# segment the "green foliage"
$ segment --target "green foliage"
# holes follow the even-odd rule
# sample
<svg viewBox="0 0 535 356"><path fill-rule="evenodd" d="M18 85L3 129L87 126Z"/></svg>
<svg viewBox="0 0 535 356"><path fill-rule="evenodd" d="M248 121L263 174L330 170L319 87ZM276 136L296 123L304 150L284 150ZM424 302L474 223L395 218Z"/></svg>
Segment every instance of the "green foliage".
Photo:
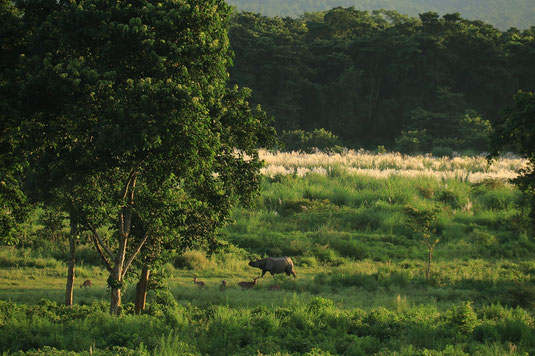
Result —
<svg viewBox="0 0 535 356"><path fill-rule="evenodd" d="M515 307L519 306L525 308L535 308L535 286L531 285L517 285L508 289L504 295L503 302L507 304Z"/></svg>
<svg viewBox="0 0 535 356"><path fill-rule="evenodd" d="M432 155L438 157L450 157L450 159L453 155L453 149L450 147L438 146L434 146L431 151Z"/></svg>
<svg viewBox="0 0 535 356"><path fill-rule="evenodd" d="M56 304L63 298L64 258L53 243L29 243L24 247L11 247L0 252L0 300L0 328L6 337L0 339L0 353L74 353L86 355L91 346L94 354L110 355L117 354L265 354L359 354L510 355L534 352L533 285L531 278L535 267L531 257L535 250L531 237L516 221L521 215L518 188L506 182L489 179L475 185L463 179L445 179L399 176L384 179L346 174L341 170L335 175L285 176L275 180L265 177L261 183L263 188L253 208L237 207L232 217L238 223L223 230L226 245L209 257L195 250L183 259L195 269L176 269L169 263L163 266L168 275L167 286L156 292L149 292L147 309L139 315L133 315L134 284L126 287L119 319L107 316L106 271L84 264L94 258L87 246L83 246L84 267L77 267L77 277L92 278L95 287L75 290L75 306L69 308ZM247 265L247 258L251 255L290 255L294 261L298 278L264 276L253 290L242 291L236 284L255 275ZM428 218L441 240L435 251L433 273L427 282L424 276L426 246L407 223L406 204L423 213L437 208L436 219ZM202 290L191 282L195 274L207 284ZM225 290L219 288L222 278L230 283ZM281 290L269 290L272 284L278 284ZM465 210L468 198L472 205Z"/></svg>
<svg viewBox="0 0 535 356"><path fill-rule="evenodd" d="M461 335L468 335L472 333L474 329L478 324L478 319L476 314L470 302L465 302L458 306L454 306L450 312L449 319L452 324L456 327Z"/></svg>
<svg viewBox="0 0 535 356"><path fill-rule="evenodd" d="M461 147L466 148L470 148L475 149L480 151L484 151L490 149L490 135L492 131L491 125L489 121L485 120L478 116L472 117L474 116L466 115L460 122L460 132L462 135L463 142Z"/></svg>
<svg viewBox="0 0 535 356"><path fill-rule="evenodd" d="M200 251L187 251L182 254L177 256L176 256L173 263L176 268L186 268L192 270L199 270L208 267L210 261L206 257L204 253Z"/></svg>
<svg viewBox="0 0 535 356"><path fill-rule="evenodd" d="M300 16L305 13L326 10L338 6L353 7L366 10L386 9L413 16L430 10L448 14L443 16L452 22L459 21L460 13L468 18L487 21L503 29L512 27L521 28L529 28L533 23L533 14L530 1L516 0L507 4L499 2L488 3L480 0L462 3L451 0L442 1L432 0L424 3L412 0L395 1L387 0L368 1L364 0L333 0L315 1L293 0L289 1L271 0L264 1L254 0L230 0L231 4L237 6L239 10L257 12L270 16Z"/></svg>
<svg viewBox="0 0 535 356"><path fill-rule="evenodd" d="M72 226L92 233L93 242L111 276L112 293L121 286L128 270L140 251L145 264L154 265L167 255L161 251L171 249L203 248L211 250L217 247L217 230L225 225L233 207L238 202L248 204L258 188L261 163L256 152L260 146L270 147L274 139L274 131L270 126L270 120L260 109L252 111L247 101L251 91L229 88L227 68L231 61L228 37L229 6L222 1L205 2L165 1L154 5L149 1L113 6L102 0L84 0L76 3L63 2L54 4L43 1L42 7L20 1L21 20L31 33L21 61L10 68L25 74L21 84L11 96L34 104L17 107L24 129L19 147L27 156L30 163L27 175L29 191L33 198L68 214ZM101 227L109 227L107 237L98 232ZM105 25L94 26L95 21ZM81 28L94 28L84 32Z"/></svg>
<svg viewBox="0 0 535 356"><path fill-rule="evenodd" d="M395 141L396 145L396 150L402 153L411 154L422 152L428 149L428 142L430 138L427 134L426 129L420 131L416 130L410 131L402 131L401 136L397 137Z"/></svg>
<svg viewBox="0 0 535 356"><path fill-rule="evenodd" d="M493 153L490 157L495 157L505 148L512 147L525 158L529 161L526 168L522 169L519 176L512 181L517 185L524 194L529 202L531 212L530 217L532 225L535 229L535 140L533 140L535 111L535 94L530 92L524 92L520 91L514 97L514 104L505 110L505 119L496 125L495 125L492 138Z"/></svg>
<svg viewBox="0 0 535 356"><path fill-rule="evenodd" d="M24 181L23 172L27 162L21 151L17 148L21 141L20 133L21 127L20 117L17 109L20 104L19 99L14 93L20 84L21 74L16 71L16 64L19 59L19 52L24 51L27 31L21 18L21 11L10 1L1 0L0 5L0 20L2 24L0 31L0 48L2 55L0 62L0 244L16 244L18 228L28 215L30 209L26 194L23 192L22 185Z"/></svg>
<svg viewBox="0 0 535 356"><path fill-rule="evenodd" d="M396 143L401 152L411 153L418 152L432 152L434 156L445 156L452 157L454 150L471 149L481 152L489 149L489 138L491 127L489 120L484 120L473 111L467 109L468 105L462 94L453 93L447 88L438 87L434 96L424 107L418 107L409 113L410 117L407 124L408 132L402 131L402 135L396 139Z"/></svg>
<svg viewBox="0 0 535 356"><path fill-rule="evenodd" d="M288 131L283 131L279 139L283 143L285 151L296 151L300 152L311 153L316 149L323 152L338 153L342 152L341 142L339 138L330 132L323 129L316 129L311 132L306 132L302 130Z"/></svg>
<svg viewBox="0 0 535 356"><path fill-rule="evenodd" d="M268 113L274 115L277 130L292 133L291 142L302 140L302 133L322 128L336 135L349 147L395 147L403 152L429 152L435 147L448 147L458 152L468 150L478 153L489 151L488 136L491 122L499 121L502 108L510 103L510 97L518 89L533 90L535 74L530 64L535 58L533 29L501 31L484 22L467 20L458 13L440 14L422 9L418 17L410 17L391 10L362 11L366 6L328 9L325 3L321 12L309 12L297 18L273 18L246 12L234 14L231 22L230 43L236 55L230 77L231 82L254 89L251 101L262 105ZM309 149L300 147L286 146L290 149ZM336 6L351 6L351 1ZM269 5L264 2L260 5L265 10Z"/></svg>

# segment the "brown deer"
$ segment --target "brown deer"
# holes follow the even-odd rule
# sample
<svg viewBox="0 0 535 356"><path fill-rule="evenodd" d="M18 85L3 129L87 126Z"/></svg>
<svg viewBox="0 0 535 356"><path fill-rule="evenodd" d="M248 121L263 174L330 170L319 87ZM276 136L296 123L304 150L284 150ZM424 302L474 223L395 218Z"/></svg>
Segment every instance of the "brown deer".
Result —
<svg viewBox="0 0 535 356"><path fill-rule="evenodd" d="M254 287L257 283L257 279L260 277L257 277L253 279L253 282L248 282L242 281L244 282L239 282L238 285L239 286L244 289L250 289Z"/></svg>
<svg viewBox="0 0 535 356"><path fill-rule="evenodd" d="M221 290L225 290L228 285L228 282L226 280L222 280L220 287Z"/></svg>
<svg viewBox="0 0 535 356"><path fill-rule="evenodd" d="M281 288L280 285L276 284L272 285L269 288L270 291L280 291Z"/></svg>
<svg viewBox="0 0 535 356"><path fill-rule="evenodd" d="M195 285L196 284L198 286L202 288L203 287L205 287L205 283L202 281L198 281L196 276L195 278L194 276L193 280Z"/></svg>
<svg viewBox="0 0 535 356"><path fill-rule="evenodd" d="M92 281L90 280L85 280L80 286L80 288L85 287L91 287L92 285Z"/></svg>

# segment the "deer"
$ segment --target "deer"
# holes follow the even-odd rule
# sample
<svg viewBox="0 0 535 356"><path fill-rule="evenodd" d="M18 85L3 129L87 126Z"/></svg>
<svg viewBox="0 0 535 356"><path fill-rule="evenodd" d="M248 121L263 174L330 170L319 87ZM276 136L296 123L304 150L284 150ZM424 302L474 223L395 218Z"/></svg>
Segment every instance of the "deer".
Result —
<svg viewBox="0 0 535 356"><path fill-rule="evenodd" d="M239 286L244 289L250 289L254 287L257 283L257 279L260 277L257 277L253 279L253 282L247 282L243 281L238 283L238 287Z"/></svg>
<svg viewBox="0 0 535 356"><path fill-rule="evenodd" d="M221 290L225 290L228 285L228 282L226 280L222 280L220 287Z"/></svg>
<svg viewBox="0 0 535 356"><path fill-rule="evenodd" d="M85 280L80 286L80 288L85 287L91 287L92 285L92 281L90 280Z"/></svg>
<svg viewBox="0 0 535 356"><path fill-rule="evenodd" d="M205 283L202 281L198 281L196 276L195 278L194 276L193 280L195 285L196 284L198 286L202 288L203 287L205 287Z"/></svg>

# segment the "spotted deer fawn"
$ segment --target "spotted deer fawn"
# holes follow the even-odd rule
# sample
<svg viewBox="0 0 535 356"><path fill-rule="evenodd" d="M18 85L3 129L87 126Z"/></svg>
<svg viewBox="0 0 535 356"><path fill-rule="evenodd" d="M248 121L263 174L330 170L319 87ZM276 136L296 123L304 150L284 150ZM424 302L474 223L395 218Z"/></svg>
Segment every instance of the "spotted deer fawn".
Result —
<svg viewBox="0 0 535 356"><path fill-rule="evenodd" d="M257 277L253 279L253 282L248 282L242 281L244 282L239 282L238 285L244 289L250 289L254 287L257 283L257 279L260 277Z"/></svg>
<svg viewBox="0 0 535 356"><path fill-rule="evenodd" d="M195 278L194 276L193 280L195 285L196 284L198 286L202 288L203 287L205 287L205 283L202 281L198 281L196 276Z"/></svg>
<svg viewBox="0 0 535 356"><path fill-rule="evenodd" d="M85 287L91 287L92 285L92 281L90 280L85 280L80 286L80 288Z"/></svg>

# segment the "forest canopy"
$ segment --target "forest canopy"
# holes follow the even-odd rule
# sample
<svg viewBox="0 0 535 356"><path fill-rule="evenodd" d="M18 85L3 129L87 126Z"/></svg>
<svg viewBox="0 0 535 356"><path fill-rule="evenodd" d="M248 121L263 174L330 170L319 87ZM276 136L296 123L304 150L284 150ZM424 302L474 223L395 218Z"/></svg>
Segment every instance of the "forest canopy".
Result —
<svg viewBox="0 0 535 356"><path fill-rule="evenodd" d="M527 30L510 29L503 31L485 22L468 20L457 13L443 15L433 12L422 13L417 17L406 16L395 11L381 10L371 12L339 7L327 11L307 13L299 18L266 16L247 12L238 12L233 16L229 35L231 47L235 54L234 65L230 70L231 82L253 89L252 101L274 116L278 133L286 131L326 129L341 138L345 146L354 147L384 145L411 152L430 152L434 149L453 148L482 152L488 150L488 133L491 124L498 121L504 107L511 104L513 95L519 90L535 91L535 26Z"/></svg>
<svg viewBox="0 0 535 356"><path fill-rule="evenodd" d="M382 9L393 10L412 16L416 16L420 13L432 11L442 14L458 12L464 17L474 20L482 20L494 25L503 30L512 27L526 29L535 23L535 8L531 0L473 0L467 1L445 0L318 0L228 0L230 4L236 6L239 10L255 12L270 16L288 16L297 17L306 12L324 11L338 6L347 7L353 6L361 10L371 10Z"/></svg>

